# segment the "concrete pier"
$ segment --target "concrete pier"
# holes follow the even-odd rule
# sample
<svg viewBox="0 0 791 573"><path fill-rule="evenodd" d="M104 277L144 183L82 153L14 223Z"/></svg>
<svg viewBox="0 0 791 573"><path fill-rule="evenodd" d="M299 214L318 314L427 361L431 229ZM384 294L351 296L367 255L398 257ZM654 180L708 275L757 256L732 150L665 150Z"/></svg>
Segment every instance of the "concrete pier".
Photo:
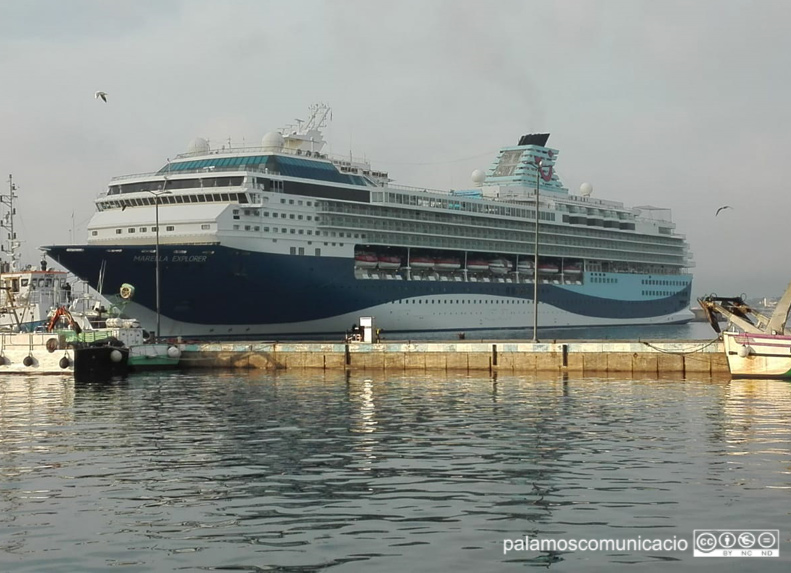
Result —
<svg viewBox="0 0 791 573"><path fill-rule="evenodd" d="M634 341L583 341L575 340L532 343L519 341L498 340L494 341L425 342L339 343L237 342L231 343L196 343L182 344L182 365L187 368L301 369L395 371L419 370L430 371L548 372L570 372L586 374L627 374L632 373L725 374L729 371L721 341L677 340Z"/></svg>

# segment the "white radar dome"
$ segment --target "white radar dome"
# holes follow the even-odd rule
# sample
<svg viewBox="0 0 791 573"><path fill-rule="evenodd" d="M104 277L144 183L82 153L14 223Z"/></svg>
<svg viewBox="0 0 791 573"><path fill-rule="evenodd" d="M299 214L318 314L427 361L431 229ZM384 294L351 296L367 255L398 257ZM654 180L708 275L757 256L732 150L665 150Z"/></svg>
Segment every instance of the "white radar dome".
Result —
<svg viewBox="0 0 791 573"><path fill-rule="evenodd" d="M580 193L582 196L587 197L591 196L593 190L593 186L589 183L585 182L580 185Z"/></svg>
<svg viewBox="0 0 791 573"><path fill-rule="evenodd" d="M280 133L275 131L276 132L270 132L264 135L262 139L262 146L264 150L271 151L280 151L283 147L285 142L283 137Z"/></svg>
<svg viewBox="0 0 791 573"><path fill-rule="evenodd" d="M209 143L207 140L200 137L195 137L189 144L187 149L189 153L202 154L208 153L210 149Z"/></svg>
<svg viewBox="0 0 791 573"><path fill-rule="evenodd" d="M475 169L471 174L471 178L474 183L479 186L482 185L485 180L486 176L485 172L479 169Z"/></svg>

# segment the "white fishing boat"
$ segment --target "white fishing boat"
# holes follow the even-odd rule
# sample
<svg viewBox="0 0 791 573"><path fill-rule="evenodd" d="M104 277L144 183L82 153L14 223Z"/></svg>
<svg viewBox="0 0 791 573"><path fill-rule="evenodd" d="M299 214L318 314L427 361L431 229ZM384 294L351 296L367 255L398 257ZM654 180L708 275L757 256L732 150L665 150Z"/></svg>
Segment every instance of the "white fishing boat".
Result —
<svg viewBox="0 0 791 573"><path fill-rule="evenodd" d="M733 377L768 378L791 378L791 331L786 326L791 305L791 283L769 317L747 303L743 297L721 297L711 296L698 299L701 308L715 331L721 334L730 372ZM727 330L721 332L720 317L728 321Z"/></svg>

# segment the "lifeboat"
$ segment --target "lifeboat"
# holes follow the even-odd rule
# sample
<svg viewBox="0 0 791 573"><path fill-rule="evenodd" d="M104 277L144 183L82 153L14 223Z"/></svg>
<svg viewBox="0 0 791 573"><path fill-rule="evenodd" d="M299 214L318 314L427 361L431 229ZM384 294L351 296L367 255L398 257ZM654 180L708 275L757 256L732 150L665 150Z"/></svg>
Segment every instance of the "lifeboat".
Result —
<svg viewBox="0 0 791 573"><path fill-rule="evenodd" d="M434 268L435 262L433 258L426 256L417 255L410 258L410 266L414 269L430 269Z"/></svg>
<svg viewBox="0 0 791 573"><path fill-rule="evenodd" d="M371 253L364 252L360 252L355 255L355 266L359 268L375 268L379 262L377 256Z"/></svg>
<svg viewBox="0 0 791 573"><path fill-rule="evenodd" d="M480 272L489 270L489 261L477 259L467 260L467 270L473 272Z"/></svg>
<svg viewBox="0 0 791 573"><path fill-rule="evenodd" d="M563 270L564 274L571 275L578 275L582 273L582 266L579 264L570 264L565 266L564 266Z"/></svg>
<svg viewBox="0 0 791 573"><path fill-rule="evenodd" d="M553 263L539 263L538 268L538 272L544 274L556 274L559 272L559 268L557 264Z"/></svg>
<svg viewBox="0 0 791 573"><path fill-rule="evenodd" d="M398 269L401 265L401 257L394 255L378 255L378 268L384 270L393 270Z"/></svg>
<svg viewBox="0 0 791 573"><path fill-rule="evenodd" d="M489 262L489 269L492 273L500 275L508 273L511 269L511 262L506 259L502 258L497 258Z"/></svg>
<svg viewBox="0 0 791 573"><path fill-rule="evenodd" d="M434 266L437 270L444 271L453 271L457 270L461 268L461 264L459 259L452 257L440 257L435 260Z"/></svg>
<svg viewBox="0 0 791 573"><path fill-rule="evenodd" d="M519 273L532 274L533 272L533 262L525 260L519 262L517 266L517 270Z"/></svg>

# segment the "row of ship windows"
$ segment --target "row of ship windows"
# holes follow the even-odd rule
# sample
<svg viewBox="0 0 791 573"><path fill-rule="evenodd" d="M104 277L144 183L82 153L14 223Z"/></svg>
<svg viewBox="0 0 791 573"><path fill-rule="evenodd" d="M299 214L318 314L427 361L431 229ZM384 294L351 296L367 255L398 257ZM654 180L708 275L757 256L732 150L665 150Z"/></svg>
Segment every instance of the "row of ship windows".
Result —
<svg viewBox="0 0 791 573"><path fill-rule="evenodd" d="M263 232L270 232L288 234L286 233L303 235L303 234L319 236L323 233L318 230L315 231L308 229L309 230L289 228L282 228L263 226ZM330 232L325 231L323 236L354 238L360 238L364 239L367 237L358 233ZM261 226L255 225L243 225L243 231L261 231ZM242 230L242 225L233 225L233 230Z"/></svg>
<svg viewBox="0 0 791 573"><path fill-rule="evenodd" d="M642 295L645 296L671 296L678 293L667 291L642 291Z"/></svg>
<svg viewBox="0 0 791 573"><path fill-rule="evenodd" d="M274 212L271 212L271 217L276 218L285 218L312 221L314 217L310 215L304 216L301 214L296 215L292 213L290 214ZM242 212L246 216L253 216L257 217L261 214L259 210L255 209L247 209ZM233 212L233 219L238 220L240 217L240 210L236 209ZM270 211L263 211L263 217L270 217ZM314 221L318 222L321 220L317 216Z"/></svg>
<svg viewBox="0 0 791 573"><path fill-rule="evenodd" d="M166 193L168 194L160 194L155 197L146 197L130 199L108 200L97 202L97 209L101 211L109 209L123 209L127 207L144 206L151 206L157 204L163 205L168 204L199 203L214 202L228 202L249 203L247 193L222 193L191 195L181 195Z"/></svg>
<svg viewBox="0 0 791 573"><path fill-rule="evenodd" d="M663 280L643 279L642 282L643 285L669 286L684 286L688 283L684 281L672 280Z"/></svg>
<svg viewBox="0 0 791 573"><path fill-rule="evenodd" d="M619 281L615 278L609 277L602 278L596 277L591 278L591 283L616 283Z"/></svg>
<svg viewBox="0 0 791 573"><path fill-rule="evenodd" d="M127 234L133 234L137 232L143 233L147 233L149 229L148 227L142 227L138 228L127 228ZM175 226L170 225L165 227L164 231L175 231ZM202 224L201 227L202 230L209 230L212 226L208 224ZM119 228L114 230L116 234L122 234L124 230ZM157 232L157 227L155 226L150 227L150 233L151 232ZM90 232L92 236L97 236L99 231L94 230Z"/></svg>

